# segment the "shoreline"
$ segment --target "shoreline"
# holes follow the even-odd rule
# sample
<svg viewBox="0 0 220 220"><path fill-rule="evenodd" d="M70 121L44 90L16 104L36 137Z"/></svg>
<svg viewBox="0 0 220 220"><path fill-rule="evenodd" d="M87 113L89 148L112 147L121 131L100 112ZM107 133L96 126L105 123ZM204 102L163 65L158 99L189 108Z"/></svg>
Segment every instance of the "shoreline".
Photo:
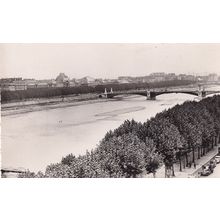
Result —
<svg viewBox="0 0 220 220"><path fill-rule="evenodd" d="M110 101L106 99L100 99L96 98L98 99L79 100L75 100L71 101L71 100L66 101L50 102L33 104L21 106L16 106L8 108L7 109L1 108L1 115L2 117L15 115L28 113L37 111L41 111L53 109L63 108L75 106L90 104Z"/></svg>
<svg viewBox="0 0 220 220"><path fill-rule="evenodd" d="M35 99L25 100L18 102L10 102L1 104L1 117L9 116L28 113L38 111L48 110L52 109L63 108L82 105L91 104L95 103L113 101L117 101L117 99L113 99L99 98L99 94L90 93L86 94L74 95L74 94L62 97L60 95L59 97L41 98ZM189 88L194 88L196 84L190 84L192 85L184 86L178 86L178 88L182 89ZM177 87L173 86L167 88L171 89L176 89ZM165 89L163 88L156 88L159 89Z"/></svg>

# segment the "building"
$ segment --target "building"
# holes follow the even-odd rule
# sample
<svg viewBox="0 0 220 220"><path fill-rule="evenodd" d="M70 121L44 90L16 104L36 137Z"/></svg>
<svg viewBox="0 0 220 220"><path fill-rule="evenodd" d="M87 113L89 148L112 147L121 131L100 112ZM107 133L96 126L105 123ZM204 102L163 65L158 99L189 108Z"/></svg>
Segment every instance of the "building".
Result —
<svg viewBox="0 0 220 220"><path fill-rule="evenodd" d="M133 83L134 82L134 78L129 76L121 76L119 77L118 78L118 82L122 84L127 83Z"/></svg>
<svg viewBox="0 0 220 220"><path fill-rule="evenodd" d="M214 82L218 81L218 75L214 73L213 74L209 74L208 77L208 82Z"/></svg>
<svg viewBox="0 0 220 220"><path fill-rule="evenodd" d="M76 81L78 85L83 86L88 86L88 82L85 76L84 78L78 79Z"/></svg>
<svg viewBox="0 0 220 220"><path fill-rule="evenodd" d="M18 78L1 78L0 80L0 84L8 83L12 83L18 81L22 81L22 78L20 77L16 77Z"/></svg>
<svg viewBox="0 0 220 220"><path fill-rule="evenodd" d="M37 88L37 80L33 79L24 79L25 84L27 85L27 89L33 88Z"/></svg>
<svg viewBox="0 0 220 220"><path fill-rule="evenodd" d="M163 72L154 72L156 73L151 73L149 77L149 82L156 82L165 81L166 74Z"/></svg>
<svg viewBox="0 0 220 220"><path fill-rule="evenodd" d="M65 73L60 73L56 78L55 82L56 80L56 87L65 87L69 86L70 82L70 81L69 77L64 74Z"/></svg>
<svg viewBox="0 0 220 220"><path fill-rule="evenodd" d="M95 79L89 76L85 76L87 77L84 77L81 79L83 83L83 84L87 84L90 85L94 83L95 81Z"/></svg>
<svg viewBox="0 0 220 220"><path fill-rule="evenodd" d="M11 83L3 83L5 84L1 84L1 90L4 91L15 91L15 86Z"/></svg>
<svg viewBox="0 0 220 220"><path fill-rule="evenodd" d="M48 88L49 86L48 81L46 80L38 80L36 86L36 88Z"/></svg>
<svg viewBox="0 0 220 220"><path fill-rule="evenodd" d="M27 88L27 86L24 80L21 79L23 78L3 78L0 80L1 90L13 91L22 90L26 90Z"/></svg>
<svg viewBox="0 0 220 220"><path fill-rule="evenodd" d="M107 84L105 85L110 84L117 84L120 82L116 79L103 79L103 84Z"/></svg>
<svg viewBox="0 0 220 220"><path fill-rule="evenodd" d="M71 79L69 82L69 86L71 87L75 87L79 85L76 80L75 78Z"/></svg>
<svg viewBox="0 0 220 220"><path fill-rule="evenodd" d="M80 79L78 79L77 78L76 83L83 86L94 86L103 84L103 80L101 79L96 79L92 77L88 76L84 77Z"/></svg>
<svg viewBox="0 0 220 220"><path fill-rule="evenodd" d="M192 81L196 81L198 77L194 76L194 75L180 74L177 76L178 81L179 80L185 80ZM201 80L203 80L202 77Z"/></svg>
<svg viewBox="0 0 220 220"><path fill-rule="evenodd" d="M151 73L150 76L155 77L165 77L166 73L165 75L165 72L153 72L155 73Z"/></svg>
<svg viewBox="0 0 220 220"><path fill-rule="evenodd" d="M167 75L166 73L165 79L166 81L170 81L178 79L177 78L177 77L175 73L168 73Z"/></svg>
<svg viewBox="0 0 220 220"><path fill-rule="evenodd" d="M27 85L23 82L15 82L11 83L6 83L1 85L1 90L14 91L22 90L26 90L27 89Z"/></svg>

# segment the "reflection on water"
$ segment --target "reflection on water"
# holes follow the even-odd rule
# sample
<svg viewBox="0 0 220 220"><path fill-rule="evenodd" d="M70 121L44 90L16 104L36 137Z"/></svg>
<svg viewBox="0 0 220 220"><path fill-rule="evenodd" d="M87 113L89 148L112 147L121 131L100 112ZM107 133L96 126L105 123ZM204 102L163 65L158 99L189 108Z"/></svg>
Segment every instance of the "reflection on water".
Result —
<svg viewBox="0 0 220 220"><path fill-rule="evenodd" d="M165 94L157 97L157 101L147 101L145 97L139 96L128 97L114 101L104 102L92 104L75 106L28 113L14 116L8 116L2 117L2 163L3 167L23 167L35 171L40 170L44 170L48 164L60 161L62 157L70 153L77 154L84 154L86 150L90 150L96 146L108 130L117 128L125 119L134 119L143 122L152 117L157 113L173 106L178 103L180 104L187 100L195 100L195 96L184 94Z"/></svg>

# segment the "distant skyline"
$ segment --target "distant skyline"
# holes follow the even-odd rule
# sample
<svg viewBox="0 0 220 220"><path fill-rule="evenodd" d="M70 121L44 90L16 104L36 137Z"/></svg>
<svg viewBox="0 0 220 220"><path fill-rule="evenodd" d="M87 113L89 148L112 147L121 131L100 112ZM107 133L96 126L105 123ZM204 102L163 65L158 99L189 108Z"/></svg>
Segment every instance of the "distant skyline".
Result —
<svg viewBox="0 0 220 220"><path fill-rule="evenodd" d="M220 44L126 44L118 44L0 44L0 70L1 78L12 77L16 77L42 79L50 79L55 78L61 71L71 78L81 78L86 76L90 76L96 78L116 78L119 76L142 76L147 75L153 72L161 72L181 74L181 73L190 74L197 74L220 73Z"/></svg>

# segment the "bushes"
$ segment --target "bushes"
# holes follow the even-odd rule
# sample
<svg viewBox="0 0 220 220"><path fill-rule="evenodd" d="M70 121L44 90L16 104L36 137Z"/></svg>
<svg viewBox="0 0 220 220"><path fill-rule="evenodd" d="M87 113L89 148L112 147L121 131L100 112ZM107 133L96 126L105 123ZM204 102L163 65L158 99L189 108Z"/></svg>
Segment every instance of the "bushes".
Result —
<svg viewBox="0 0 220 220"><path fill-rule="evenodd" d="M95 91L93 87L83 86L79 87L73 87L53 88L33 88L25 90L11 91L2 91L1 94L1 101L2 103L11 101L16 100L20 100L36 98L47 98L57 96L63 96L73 94L81 94L90 93Z"/></svg>
<svg viewBox="0 0 220 220"><path fill-rule="evenodd" d="M45 174L40 173L36 174L27 172L25 177L70 177L83 178L87 177L91 178L96 177L139 177L144 171L151 173L155 176L158 168L164 163L167 177L174 175L173 163L180 162L180 172L182 168L188 166L204 155L220 142L220 96L214 96L198 102L186 102L182 105L178 105L159 114L144 123L139 123L133 120L127 120L120 126L116 129L107 133L97 148L89 152L82 156L77 157L71 154L64 157L60 163L48 165Z"/></svg>

